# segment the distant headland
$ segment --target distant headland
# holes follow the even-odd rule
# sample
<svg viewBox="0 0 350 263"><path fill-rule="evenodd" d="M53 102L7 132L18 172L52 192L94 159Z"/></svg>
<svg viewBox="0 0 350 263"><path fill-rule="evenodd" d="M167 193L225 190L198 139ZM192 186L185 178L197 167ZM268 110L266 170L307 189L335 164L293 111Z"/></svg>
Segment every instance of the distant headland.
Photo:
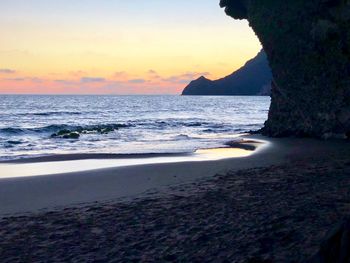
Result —
<svg viewBox="0 0 350 263"><path fill-rule="evenodd" d="M257 55L257 56L250 60L242 67L230 75L218 80L209 80L203 76L193 81L183 90L182 95L208 95L212 96L223 95L229 96L252 95L270 95L271 88L272 74L268 62L266 54L262 49Z"/></svg>

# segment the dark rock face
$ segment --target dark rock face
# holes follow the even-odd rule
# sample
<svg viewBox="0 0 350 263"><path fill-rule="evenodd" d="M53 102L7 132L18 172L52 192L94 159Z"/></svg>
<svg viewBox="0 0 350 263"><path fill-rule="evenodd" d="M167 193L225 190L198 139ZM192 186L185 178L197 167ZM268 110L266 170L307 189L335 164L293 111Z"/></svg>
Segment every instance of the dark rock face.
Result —
<svg viewBox="0 0 350 263"><path fill-rule="evenodd" d="M317 254L307 261L305 263L324 263L322 262L346 263L350 262L350 220L348 219L339 224L327 234L324 241L323 241Z"/></svg>
<svg viewBox="0 0 350 263"><path fill-rule="evenodd" d="M272 75L268 62L266 54L264 51L260 51L257 56L249 61L241 68L227 77L213 81L203 77L193 81L184 89L182 95L270 95Z"/></svg>
<svg viewBox="0 0 350 263"><path fill-rule="evenodd" d="M263 130L264 134L272 136L288 136L345 137L350 135L350 0L315 0L311 1L299 0L221 0L220 6L226 7L226 13L236 19L247 19L260 40L268 57L274 78L272 89L272 102L268 119Z"/></svg>

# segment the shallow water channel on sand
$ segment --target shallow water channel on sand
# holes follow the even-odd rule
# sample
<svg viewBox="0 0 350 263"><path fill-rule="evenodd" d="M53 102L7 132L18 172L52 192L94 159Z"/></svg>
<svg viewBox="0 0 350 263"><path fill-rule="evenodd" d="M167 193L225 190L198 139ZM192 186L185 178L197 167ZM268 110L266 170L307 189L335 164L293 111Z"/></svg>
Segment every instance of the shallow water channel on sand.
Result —
<svg viewBox="0 0 350 263"><path fill-rule="evenodd" d="M109 158L105 159L98 155L78 155L66 156L64 160L60 159L60 155L47 157L38 158L18 163L13 162L0 164L0 179L9 178L24 177L48 175L60 174L76 172L102 169L120 167L161 163L196 162L201 161L212 161L230 158L248 157L257 151L253 150L255 149L234 148L225 147L227 148L204 149L200 149L192 153L184 154L162 155L139 155L135 156L131 155L119 155L114 158Z"/></svg>

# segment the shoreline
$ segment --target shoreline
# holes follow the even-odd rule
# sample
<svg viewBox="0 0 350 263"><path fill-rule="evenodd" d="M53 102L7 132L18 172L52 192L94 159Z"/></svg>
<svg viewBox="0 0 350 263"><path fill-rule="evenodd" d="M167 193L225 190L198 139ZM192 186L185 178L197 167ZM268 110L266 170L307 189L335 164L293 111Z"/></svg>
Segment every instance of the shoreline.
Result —
<svg viewBox="0 0 350 263"><path fill-rule="evenodd" d="M261 136L251 135L244 137L248 139L265 140L269 142L269 146L260 150L248 157L226 159L210 161L167 163L160 163L120 167L69 173L57 174L46 176L8 178L0 179L0 195L2 199L2 205L0 209L0 217L6 215L37 212L43 209L54 209L88 203L112 200L136 198L141 195L150 191L165 191L169 187L177 185L186 184L213 177L217 174L224 174L229 172L260 167L266 167L283 163L290 160L310 156L315 156L315 151L321 152L328 148L338 148L343 146L344 141L322 141L311 139L271 139Z"/></svg>
<svg viewBox="0 0 350 263"><path fill-rule="evenodd" d="M242 169L254 166L262 166L274 163L279 157L274 155L269 158L261 158L261 154L266 151L273 152L270 143L261 136L244 136L250 142L248 143L266 141L265 145L248 157L230 158L225 158L217 160L184 161L174 162L168 161L164 163L151 163L136 165L114 167L110 167L102 169L94 169L83 171L35 176L21 177L0 178L0 195L2 198L2 205L0 208L0 217L6 215L37 212L43 209L53 209L99 201L134 198L150 191L166 189L167 187L191 182L211 177L218 173L224 173L233 169ZM65 158L80 157L82 155L69 155L60 160L61 156L46 157L38 159L34 163L40 164L53 158L65 165ZM31 159L23 159L18 165L30 163ZM187 160L188 156L185 155L183 159ZM88 158L86 161L91 162Z"/></svg>
<svg viewBox="0 0 350 263"><path fill-rule="evenodd" d="M131 167L143 165L151 165L176 163L197 162L215 161L227 159L248 157L268 147L269 143L260 139L248 140L242 138L239 140L229 141L219 148L207 148L198 149L190 153L179 153L123 154L105 154L101 153L85 154L64 154L50 155L38 157L32 157L0 162L0 180L12 178L16 178L40 176L50 176L54 175L96 171L107 169L113 169Z"/></svg>
<svg viewBox="0 0 350 263"><path fill-rule="evenodd" d="M178 152L170 153L172 152L156 153L127 153L123 154L103 153L84 153L62 154L55 154L31 157L27 156L21 158L6 160L0 160L0 164L10 164L33 163L50 162L73 161L77 160L104 159L136 159L145 158L168 157L180 157L189 156L195 154L199 150L224 149L228 149L228 148L245 150L254 152L261 144L267 143L267 140L257 139L258 138L245 140L245 137L250 136L246 134L243 134L238 137L241 140L234 140L226 142L222 147L210 148L199 148L191 152Z"/></svg>

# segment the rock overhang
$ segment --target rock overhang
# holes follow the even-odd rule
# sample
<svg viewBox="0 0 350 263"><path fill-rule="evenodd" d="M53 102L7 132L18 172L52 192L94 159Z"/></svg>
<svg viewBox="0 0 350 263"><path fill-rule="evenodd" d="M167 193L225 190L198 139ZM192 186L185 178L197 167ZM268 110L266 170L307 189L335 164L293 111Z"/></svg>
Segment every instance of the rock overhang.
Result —
<svg viewBox="0 0 350 263"><path fill-rule="evenodd" d="M220 3L220 7L225 9L226 14L236 19L247 19L247 10L242 0L233 0L235 1L229 0L221 0Z"/></svg>
<svg viewBox="0 0 350 263"><path fill-rule="evenodd" d="M220 4L228 15L236 19L247 19L265 49L274 77L272 85L272 100L268 119L262 131L265 135L276 136L348 137L350 133L350 114L348 114L350 107L350 0L315 0L311 1L297 0L221 0Z"/></svg>

